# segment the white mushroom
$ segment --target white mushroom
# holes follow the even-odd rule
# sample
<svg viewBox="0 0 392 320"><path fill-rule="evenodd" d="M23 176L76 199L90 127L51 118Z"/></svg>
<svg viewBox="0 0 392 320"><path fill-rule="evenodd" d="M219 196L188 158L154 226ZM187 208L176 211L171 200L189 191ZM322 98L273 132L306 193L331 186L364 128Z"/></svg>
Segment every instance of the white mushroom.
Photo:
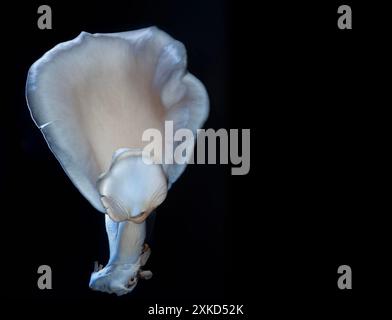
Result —
<svg viewBox="0 0 392 320"><path fill-rule="evenodd" d="M182 173L187 164L147 164L142 158L142 151L148 142L142 141L143 131L154 128L163 132L165 121L173 121L175 130L182 128L191 129L196 135L196 130L202 126L208 115L208 96L201 82L186 71L186 53L183 45L155 27L133 31L109 34L91 34L83 32L73 40L57 45L32 65L28 74L26 89L28 105L33 119L42 132L50 148L75 186L97 210L108 215L105 219L110 248L110 260L102 270L97 266L91 277L90 287L97 290L122 294L132 291L138 278L149 278L152 274L138 269L145 264L149 254L142 253L145 236L145 220L152 211L163 202L170 187Z"/></svg>

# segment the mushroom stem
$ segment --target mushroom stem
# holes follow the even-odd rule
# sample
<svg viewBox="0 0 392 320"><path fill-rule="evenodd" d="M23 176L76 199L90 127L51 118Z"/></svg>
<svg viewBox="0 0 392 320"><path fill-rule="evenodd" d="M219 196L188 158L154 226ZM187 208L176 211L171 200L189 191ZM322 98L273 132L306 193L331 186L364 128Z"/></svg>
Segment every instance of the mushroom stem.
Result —
<svg viewBox="0 0 392 320"><path fill-rule="evenodd" d="M142 253L146 232L146 223L144 222L138 224L129 221L119 222L114 222L107 216L105 220L107 233L108 234L110 251L110 258L108 264L135 264L138 260Z"/></svg>

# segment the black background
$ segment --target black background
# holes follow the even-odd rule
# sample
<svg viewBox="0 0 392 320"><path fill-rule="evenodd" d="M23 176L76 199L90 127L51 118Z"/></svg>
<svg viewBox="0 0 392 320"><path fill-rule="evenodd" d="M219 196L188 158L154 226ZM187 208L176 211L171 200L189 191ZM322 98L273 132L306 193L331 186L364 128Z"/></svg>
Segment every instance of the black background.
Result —
<svg viewBox="0 0 392 320"><path fill-rule="evenodd" d="M277 315L283 312L304 313L314 309L313 315L328 313L337 317L365 307L368 296L389 297L381 294L380 288L386 288L389 233L384 222L387 179L383 167L387 145L380 142L386 131L384 111L387 105L383 99L388 91L388 19L383 18L383 4L332 1L300 3L263 3L215 1L125 1L97 2L47 1L53 12L53 30L40 30L36 27L38 2L8 4L2 7L2 48L3 74L2 89L1 156L2 220L1 249L3 281L1 295L41 305L76 302L87 305L127 308L127 312L145 314L146 306L156 303L173 305L203 303L245 303L248 314L262 314L270 307ZM115 32L156 25L184 43L188 51L189 70L202 80L210 94L211 112L205 128L251 128L251 172L246 176L231 176L229 165L189 166L157 213L149 265L154 274L153 280L139 284L132 294L120 298L90 291L87 283L95 260L106 263L108 255L103 219L76 190L50 152L39 131L30 119L24 96L25 80L29 66L57 43L74 38L80 31L97 32ZM41 263L51 265L53 272L53 290L38 291L36 270ZM342 291L337 288L337 267L344 263L353 268L353 291ZM353 11L353 30L338 30L337 25L337 7L342 4L351 4Z"/></svg>

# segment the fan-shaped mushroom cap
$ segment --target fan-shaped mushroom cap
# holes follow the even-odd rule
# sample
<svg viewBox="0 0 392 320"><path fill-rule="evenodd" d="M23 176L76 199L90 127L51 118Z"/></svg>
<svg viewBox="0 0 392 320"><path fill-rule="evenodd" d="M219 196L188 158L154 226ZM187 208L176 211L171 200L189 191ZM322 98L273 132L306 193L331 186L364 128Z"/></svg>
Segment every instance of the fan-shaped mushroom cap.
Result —
<svg viewBox="0 0 392 320"><path fill-rule="evenodd" d="M116 195L114 206L123 206L125 210L113 212L113 218L121 220L126 215L134 216L151 207L143 202L155 200L158 205L166 193L166 189L181 175L186 165L175 164L149 167L141 163L139 155L123 152L123 147L130 150L141 149L148 143L142 141L143 132L147 129L154 128L163 132L165 120L173 120L174 129L187 128L194 132L202 126L208 114L208 96L201 82L186 71L186 53L183 45L155 27L130 32L107 34L91 34L83 32L73 40L59 44L32 65L28 74L26 93L29 109L36 124L41 130L50 148L69 177L78 189L96 209L105 213L104 202L110 202L110 191ZM128 192L132 192L138 199L132 203L125 200ZM108 196L101 203L101 196ZM108 181L108 177L113 177L113 182ZM163 186L163 181L167 182L167 186ZM138 190L137 185L144 189Z"/></svg>

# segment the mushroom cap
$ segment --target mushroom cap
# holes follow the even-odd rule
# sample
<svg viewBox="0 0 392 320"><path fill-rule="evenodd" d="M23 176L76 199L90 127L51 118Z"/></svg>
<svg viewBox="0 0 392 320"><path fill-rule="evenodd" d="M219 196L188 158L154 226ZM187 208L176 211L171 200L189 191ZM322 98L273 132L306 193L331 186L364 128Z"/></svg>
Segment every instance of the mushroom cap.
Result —
<svg viewBox="0 0 392 320"><path fill-rule="evenodd" d="M105 34L91 34L83 32L73 40L59 44L45 54L32 65L28 73L26 88L26 98L33 120L41 130L50 148L73 183L89 202L99 211L104 212L98 183L99 177L108 172L115 167L112 162L116 159L116 151L126 149L142 149L148 142L142 140L143 132L147 129L156 128L163 134L165 121L173 121L174 131L183 128L190 129L196 136L196 130L202 126L208 115L209 104L206 90L199 80L187 72L186 53L184 46L164 32L154 27L129 32ZM155 167L147 170L134 155L126 161L135 171L127 176L131 182L140 183L142 178L136 171L141 170L150 178L160 185L162 181L162 171L169 188L185 170L186 164L161 164L161 171ZM146 186L146 189L153 193L154 186ZM128 183L128 189L137 190Z"/></svg>
<svg viewBox="0 0 392 320"><path fill-rule="evenodd" d="M98 190L101 196L101 201L105 208L107 214L115 221L122 221L129 220L138 223L143 222L155 208L159 206L165 199L167 194L167 180L161 165L152 163L146 164L141 155L141 151L129 149L120 149L113 157L112 163L109 170L100 176L97 183Z"/></svg>

